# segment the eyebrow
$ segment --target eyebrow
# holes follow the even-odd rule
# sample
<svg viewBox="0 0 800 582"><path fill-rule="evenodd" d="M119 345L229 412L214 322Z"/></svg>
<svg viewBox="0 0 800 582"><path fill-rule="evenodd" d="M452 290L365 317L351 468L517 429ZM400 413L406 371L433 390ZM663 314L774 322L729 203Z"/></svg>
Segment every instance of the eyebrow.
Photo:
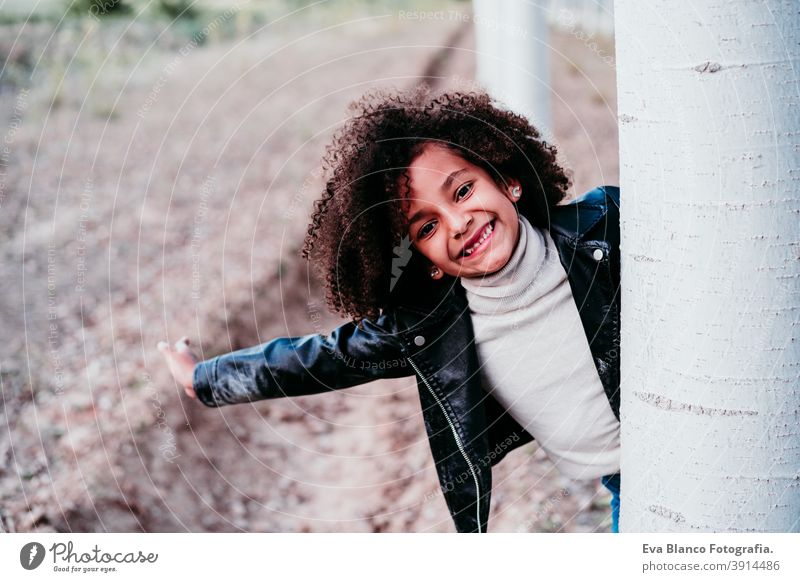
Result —
<svg viewBox="0 0 800 582"><path fill-rule="evenodd" d="M450 187L455 178L462 173L467 172L467 168L462 168L451 173L445 180L439 189L443 192L446 192ZM425 211L421 210L415 213L409 220L409 226L413 224L421 218Z"/></svg>
<svg viewBox="0 0 800 582"><path fill-rule="evenodd" d="M454 179L460 174L467 171L467 168L462 168L451 173L447 178L442 185L440 189L443 191L445 191L449 189Z"/></svg>

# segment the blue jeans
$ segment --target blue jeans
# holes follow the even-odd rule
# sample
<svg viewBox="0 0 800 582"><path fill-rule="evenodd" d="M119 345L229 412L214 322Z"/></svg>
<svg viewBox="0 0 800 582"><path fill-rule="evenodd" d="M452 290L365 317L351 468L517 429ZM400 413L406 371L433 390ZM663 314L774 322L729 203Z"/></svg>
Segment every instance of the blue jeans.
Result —
<svg viewBox="0 0 800 582"><path fill-rule="evenodd" d="M621 476L620 472L601 477L601 482L612 494L611 506L612 514L612 520L611 533L619 533L619 527L618 529L619 519L620 496Z"/></svg>

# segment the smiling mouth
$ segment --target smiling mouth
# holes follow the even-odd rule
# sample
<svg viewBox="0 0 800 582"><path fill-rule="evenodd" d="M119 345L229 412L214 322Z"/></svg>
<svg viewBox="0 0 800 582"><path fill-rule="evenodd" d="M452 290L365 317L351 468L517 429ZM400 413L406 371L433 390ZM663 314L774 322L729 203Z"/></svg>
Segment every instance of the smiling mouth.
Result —
<svg viewBox="0 0 800 582"><path fill-rule="evenodd" d="M460 258L468 259L482 252L488 245L489 240L492 238L494 232L495 222L496 218L485 225L485 227L478 241L469 247L463 250L458 256Z"/></svg>

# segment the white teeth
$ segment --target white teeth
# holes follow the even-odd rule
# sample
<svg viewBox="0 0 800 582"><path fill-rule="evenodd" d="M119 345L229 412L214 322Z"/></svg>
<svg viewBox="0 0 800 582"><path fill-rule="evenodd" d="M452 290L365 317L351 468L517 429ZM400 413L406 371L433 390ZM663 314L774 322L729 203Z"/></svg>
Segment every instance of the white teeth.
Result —
<svg viewBox="0 0 800 582"><path fill-rule="evenodd" d="M468 249L464 251L464 255L468 256L477 249L487 237L493 232L493 227L490 223L485 229L478 241Z"/></svg>

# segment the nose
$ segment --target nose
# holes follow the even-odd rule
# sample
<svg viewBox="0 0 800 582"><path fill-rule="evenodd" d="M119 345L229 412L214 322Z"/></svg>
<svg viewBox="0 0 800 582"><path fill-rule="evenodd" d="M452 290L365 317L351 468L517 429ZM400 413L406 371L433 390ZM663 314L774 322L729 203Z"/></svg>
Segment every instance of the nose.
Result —
<svg viewBox="0 0 800 582"><path fill-rule="evenodd" d="M472 222L472 217L468 214L456 214L450 216L450 226L453 238L460 239L465 233L469 232L469 228Z"/></svg>

